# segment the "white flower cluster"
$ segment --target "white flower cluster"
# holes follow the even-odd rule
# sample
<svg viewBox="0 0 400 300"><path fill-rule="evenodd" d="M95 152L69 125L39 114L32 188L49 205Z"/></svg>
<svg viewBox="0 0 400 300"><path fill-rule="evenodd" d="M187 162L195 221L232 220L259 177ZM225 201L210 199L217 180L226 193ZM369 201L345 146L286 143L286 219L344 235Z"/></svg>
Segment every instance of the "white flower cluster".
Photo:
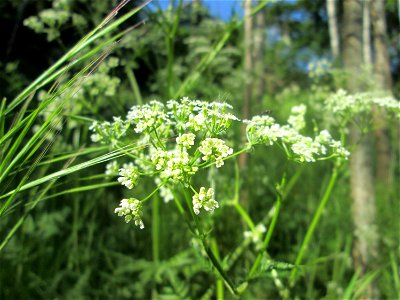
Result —
<svg viewBox="0 0 400 300"><path fill-rule="evenodd" d="M125 218L125 222L127 223L131 221L133 219L135 223L135 225L140 227L140 229L144 229L144 224L142 220L142 203L138 200L134 198L129 198L131 199L122 199L120 203L120 206L115 209L115 213L117 213L119 217L120 216L124 216Z"/></svg>
<svg viewBox="0 0 400 300"><path fill-rule="evenodd" d="M214 211L216 207L217 208L219 207L218 202L213 199L214 195L214 191L211 187L206 191L205 187L201 187L199 193L194 195L192 198L193 208L194 211L197 216L200 212L200 209L203 207L207 212L210 211Z"/></svg>
<svg viewBox="0 0 400 300"><path fill-rule="evenodd" d="M213 135L218 135L224 133L230 126L232 121L239 121L239 119L228 111L232 109L232 106L226 103L214 102L208 102L196 100L192 101L185 97L179 102L172 100L167 102L168 113L170 117L171 122L175 125L177 129L183 131L188 130L194 133L201 131L208 131Z"/></svg>
<svg viewBox="0 0 400 300"><path fill-rule="evenodd" d="M347 158L350 153L344 148L342 146L340 142L333 139L332 138L327 130L321 131L319 135L313 139L313 138L305 136L299 133L298 128L303 127L304 127L299 120L293 121L298 117L290 118L292 124L298 127L297 128L291 125L283 125L277 124L273 118L269 116L257 116L247 122L247 134L248 140L251 145L260 144L267 144L271 145L277 143L287 152L288 157L300 162L314 162L317 158L328 157L338 157ZM296 116L303 114L305 112L305 108L299 107L294 110Z"/></svg>
<svg viewBox="0 0 400 300"><path fill-rule="evenodd" d="M135 166L134 167L133 163L128 163L130 164L124 164L122 168L120 170L119 168L119 173L120 177L118 178L118 182L125 186L129 189L131 189L136 185L139 178L139 172Z"/></svg>
<svg viewBox="0 0 400 300"><path fill-rule="evenodd" d="M118 173L119 169L119 167L117 161L113 160L115 161L112 161L106 165L106 169L105 174L111 176L109 175L113 175L117 173Z"/></svg>
<svg viewBox="0 0 400 300"><path fill-rule="evenodd" d="M118 181L130 190L136 185L140 175L149 174L153 175L158 186L160 195L166 203L174 198L170 187L179 181L188 187L194 174L203 166L199 159L202 153L204 161L215 160L217 167L221 167L224 163L223 159L233 153L233 149L227 146L223 140L216 138L226 132L233 122L240 120L231 113L232 107L226 103L200 101L184 98L179 101L169 100L166 104L156 101L152 101L147 104L133 107L129 111L125 120L114 118L114 122L93 123L90 129L94 132L91 139L96 142L108 143L115 147L124 143L117 144L118 139L129 135L136 139L138 147L129 150L135 158L135 164L124 165L119 171ZM195 198L197 213L202 206L208 212L219 206L217 202L212 199L213 192L211 188L206 194L204 187ZM116 165L107 166L107 173L115 172ZM199 149L191 149L199 137ZM129 201L125 199L123 203L125 207ZM119 214L127 210L118 209Z"/></svg>
<svg viewBox="0 0 400 300"><path fill-rule="evenodd" d="M161 126L164 126L169 123L167 116L164 110L164 105L160 102L156 101L152 101L148 104L139 106L135 106L131 108L127 115L127 120L136 125L135 126L134 131L137 133L148 132L152 131Z"/></svg>
<svg viewBox="0 0 400 300"><path fill-rule="evenodd" d="M181 135L189 132L195 134L201 131L207 132L212 136L221 135L228 129L233 121L240 121L237 117L229 112L232 108L229 104L225 103L200 101L201 100L189 100L186 96L179 101L169 100L166 105L160 102L154 100L147 104L132 107L128 113L125 122L118 118L114 118L114 122L94 122L90 128L94 133L92 136L92 141L97 142L108 143L124 136L131 125L133 126L136 133L157 134L157 138L170 138L177 133Z"/></svg>
<svg viewBox="0 0 400 300"><path fill-rule="evenodd" d="M224 166L224 160L233 154L233 150L220 137L230 127L232 122L239 120L229 111L233 108L227 103L208 102L184 98L179 101L170 100L165 105L157 101L152 101L148 104L132 107L125 120L115 117L113 122L93 123L91 128L94 132L92 139L104 143L109 143L113 146L120 148L124 145L119 139L126 136L132 137L139 146L126 150L135 158L135 164L131 163L123 165L119 172L118 181L129 189L133 188L137 183L140 176L153 176L157 186L158 191L165 202L173 200L173 192L174 184L180 183L189 188L192 178L200 168L205 168L209 162L215 162L216 168ZM255 116L251 121L242 121L247 123L247 136L250 146L257 144L276 144L285 151L288 157L301 162L312 162L318 159L334 157L346 157L350 154L342 147L340 142L333 140L328 131L322 131L314 138L304 136L298 132L305 127L304 116L306 112L306 105L300 105L292 108L292 115L288 121L288 125L279 126L271 116ZM124 217L128 223L133 217L136 225L142 227L141 214L141 202L135 198L122 200L115 212ZM192 200L194 213L199 214L202 207L207 212L218 208L218 202L214 200L214 190L201 187L199 193L195 192ZM265 229L258 227L251 234L254 241L257 235L261 236ZM115 174L116 162L107 166L107 174ZM152 193L142 201L145 201L154 194ZM128 144L133 144L131 139Z"/></svg>
<svg viewBox="0 0 400 300"><path fill-rule="evenodd" d="M291 114L288 120L288 124L289 124L298 131L300 131L305 128L306 124L304 116L305 116L306 110L306 106L303 104L300 105L292 107L291 112Z"/></svg>
<svg viewBox="0 0 400 300"><path fill-rule="evenodd" d="M185 148L181 149L175 149L170 151L158 150L151 156L151 160L155 166L157 171L161 171L160 177L164 179L168 178L174 181L180 181L185 183L189 182L191 176L192 176L198 171L198 167L190 164L190 157L188 153Z"/></svg>
<svg viewBox="0 0 400 300"><path fill-rule="evenodd" d="M183 147L187 149L192 148L190 147L194 145L195 138L195 134L191 133L187 133L189 134L184 134L176 138L176 141L177 145L181 145Z"/></svg>
<svg viewBox="0 0 400 300"><path fill-rule="evenodd" d="M378 93L371 93L373 92L364 93L350 94L344 90L340 89L334 94L327 98L325 102L327 109L337 115L351 114L350 115L366 112L368 113L372 111L372 106L375 105L382 108L395 113L400 118L400 102L392 97Z"/></svg>
<svg viewBox="0 0 400 300"><path fill-rule="evenodd" d="M206 139L202 141L200 147L198 148L200 152L204 155L202 158L205 162L213 158L215 159L217 168L221 167L224 163L223 158L224 158L233 153L233 149L227 146L223 140L215 138L206 138Z"/></svg>
<svg viewBox="0 0 400 300"><path fill-rule="evenodd" d="M95 132L91 135L91 139L93 142L97 142L115 144L119 139L125 135L129 127L129 123L123 120L119 117L113 117L114 122L112 123L108 122L104 122L100 123L96 121L93 122L89 129Z"/></svg>
<svg viewBox="0 0 400 300"><path fill-rule="evenodd" d="M266 233L266 228L263 224L259 224L251 231L245 231L244 234L245 239L250 239L256 246L257 250L260 250L262 245L262 242L265 231Z"/></svg>

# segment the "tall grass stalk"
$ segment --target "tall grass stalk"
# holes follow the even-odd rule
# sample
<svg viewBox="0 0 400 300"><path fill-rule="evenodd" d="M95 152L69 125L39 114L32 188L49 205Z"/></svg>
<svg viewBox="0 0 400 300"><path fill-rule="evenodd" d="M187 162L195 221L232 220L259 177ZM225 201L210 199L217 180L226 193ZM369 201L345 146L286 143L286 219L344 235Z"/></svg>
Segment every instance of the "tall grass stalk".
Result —
<svg viewBox="0 0 400 300"><path fill-rule="evenodd" d="M80 155L79 151L57 159L52 159L42 162L52 145L54 140L50 140L50 136L60 134L53 129L63 124L60 117L62 113L64 104L71 99L79 89L85 79L92 74L116 46L115 42L128 33L132 28L113 34L114 31L148 4L147 2L131 10L112 22L110 22L130 0L124 0L107 15L101 23L79 41L66 53L19 94L9 104L3 99L0 108L0 139L1 153L0 176L0 200L7 198L0 206L0 217L4 215L19 193L36 186L49 182L22 217L17 222L1 244L0 252L16 231L22 224L27 214L35 207L39 200L48 199L45 195L59 178L92 166L123 155L120 151L111 152L71 167L67 167L67 163L63 169L37 179L30 179L31 175L40 167L54 164L58 161L71 158ZM38 118L58 97L62 99L39 128L32 136L28 137L34 125L38 125ZM49 90L49 96L32 109L32 99L37 91L53 82ZM75 66L87 59L93 59L87 64L70 79L63 83L66 75ZM92 189L101 185L97 184L76 189L69 189L68 192L74 192ZM16 186L10 186L19 174L23 174ZM6 126L6 118L14 117L8 129ZM22 104L18 112L13 111ZM24 174L20 173L27 167L28 169ZM83 152L89 153L89 149L83 149ZM104 149L104 147L97 147L97 149ZM32 157L37 156L32 162Z"/></svg>

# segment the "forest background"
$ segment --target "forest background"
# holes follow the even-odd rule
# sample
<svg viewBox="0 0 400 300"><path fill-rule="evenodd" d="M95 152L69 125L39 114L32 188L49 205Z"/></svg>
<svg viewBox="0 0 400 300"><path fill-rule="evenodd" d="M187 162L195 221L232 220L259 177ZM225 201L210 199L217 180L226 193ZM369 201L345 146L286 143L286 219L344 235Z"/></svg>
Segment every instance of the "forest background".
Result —
<svg viewBox="0 0 400 300"><path fill-rule="evenodd" d="M237 9L231 10L226 1L222 19L215 16L216 4L199 1L104 1L56 0L48 1L2 0L0 4L2 36L0 58L0 299L60 299L217 299L241 297L245 299L290 298L357 299L361 297L400 299L399 189L400 131L399 123L400 65L399 7L396 1L319 0L307 1L231 1ZM119 167L130 161L130 151L116 151L115 143L94 143L90 127L94 121L112 121L114 116L125 116L132 106L145 104L154 99L164 103L171 98L180 101L184 98L230 103L238 119L249 119L257 115L273 117L279 123L286 124L294 112L293 107L306 107L303 134L310 137L325 128L352 153L348 160L330 157L308 162L277 146L254 145L226 162L223 170L212 168L192 182L196 186L214 186L219 207L213 214L202 215L185 218L179 212L179 199L187 196L183 190L175 190L175 203L165 203L166 195L156 191L143 207L144 230L124 221L113 212L121 199L132 197L145 198L154 187L154 181L143 179L133 190L127 190L117 181L119 169L109 163L115 160ZM235 124L227 136L227 144L237 150L249 136L249 127ZM207 229L199 232L199 223Z"/></svg>

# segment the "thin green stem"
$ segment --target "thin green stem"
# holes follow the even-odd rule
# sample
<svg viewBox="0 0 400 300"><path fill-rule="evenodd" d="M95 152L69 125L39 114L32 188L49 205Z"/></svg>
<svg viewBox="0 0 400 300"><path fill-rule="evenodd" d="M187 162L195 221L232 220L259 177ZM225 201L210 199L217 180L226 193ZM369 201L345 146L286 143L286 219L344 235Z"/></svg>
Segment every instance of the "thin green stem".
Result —
<svg viewBox="0 0 400 300"><path fill-rule="evenodd" d="M235 203L239 203L240 187L240 170L239 165L237 160L235 160L235 190L234 201Z"/></svg>
<svg viewBox="0 0 400 300"><path fill-rule="evenodd" d="M206 236L204 233L201 223L198 218L198 217L194 212L191 206L192 206L191 202L191 198L189 194L188 189L183 186L183 190L186 201L189 208L193 217L196 227L198 231L198 237L201 241L204 249L208 257L216 270L223 280L230 291L234 295L239 295L233 283L224 270L221 265L219 261L211 250L206 241Z"/></svg>
<svg viewBox="0 0 400 300"><path fill-rule="evenodd" d="M251 230L253 231L255 227L254 223L251 218L243 208L239 202L233 203L236 210L241 216Z"/></svg>
<svg viewBox="0 0 400 300"><path fill-rule="evenodd" d="M396 295L397 293L396 297L400 297L400 287L399 268L397 262L396 264L396 259L394 254L392 250L390 253L390 260L393 277L394 285L396 291L397 291Z"/></svg>
<svg viewBox="0 0 400 300"><path fill-rule="evenodd" d="M263 242L262 247L258 254L256 259L248 275L248 278L251 278L256 272L263 256L267 249L273 233L275 229L278 217L280 212L283 194L284 189L286 184L286 176L284 175L278 189L277 190L277 197L275 205L275 211L266 235Z"/></svg>
<svg viewBox="0 0 400 300"><path fill-rule="evenodd" d="M188 212L186 211L185 210L182 205L177 194L173 191L172 191L174 198L174 202L180 214L184 217L185 221L188 226L190 231L195 235L196 234L194 229L190 221L190 217L188 216Z"/></svg>
<svg viewBox="0 0 400 300"><path fill-rule="evenodd" d="M141 202L145 202L146 201L152 197L166 182L165 181L163 182L157 186L158 187L154 190L147 196L143 199L142 198Z"/></svg>
<svg viewBox="0 0 400 300"><path fill-rule="evenodd" d="M152 202L152 234L153 250L152 248L153 260L154 262L158 263L160 259L160 204L159 206L160 201L159 197L155 197L155 198Z"/></svg>
<svg viewBox="0 0 400 300"><path fill-rule="evenodd" d="M126 73L132 89L134 93L138 105L142 105L143 103L143 101L137 81L133 71L127 64L124 69Z"/></svg>
<svg viewBox="0 0 400 300"><path fill-rule="evenodd" d="M337 179L339 165L336 163L333 169L332 174L327 187L313 218L311 223L308 229L297 256L295 262L295 266L299 266L302 262L303 257L309 245L314 232L324 209L330 196ZM294 268L291 272L290 277L290 285L293 286L295 282L297 274L298 268Z"/></svg>
<svg viewBox="0 0 400 300"><path fill-rule="evenodd" d="M222 280L219 278L217 278L216 281L216 298L219 300L225 299L224 298L224 289L223 280ZM217 259L220 260L220 255L217 242L215 238L212 238L211 243L212 250Z"/></svg>

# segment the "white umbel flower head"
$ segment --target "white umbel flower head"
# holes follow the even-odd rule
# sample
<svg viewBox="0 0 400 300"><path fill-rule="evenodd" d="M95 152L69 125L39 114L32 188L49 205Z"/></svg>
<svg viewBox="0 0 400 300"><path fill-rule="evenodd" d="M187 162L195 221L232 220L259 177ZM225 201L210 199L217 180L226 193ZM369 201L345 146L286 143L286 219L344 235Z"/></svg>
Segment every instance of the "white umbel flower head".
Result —
<svg viewBox="0 0 400 300"><path fill-rule="evenodd" d="M189 134L184 134L176 138L176 143L179 145L183 146L183 147L188 149L192 146L194 145L195 138L195 134L191 133L187 133Z"/></svg>
<svg viewBox="0 0 400 300"><path fill-rule="evenodd" d="M120 206L115 209L115 213L117 213L119 217L120 216L124 216L125 218L125 222L128 223L133 219L135 223L135 225L140 227L140 229L144 229L144 224L141 217L142 217L142 204L139 200L134 198L129 198L131 199L122 199L120 203Z"/></svg>
<svg viewBox="0 0 400 300"><path fill-rule="evenodd" d="M306 107L304 104L300 104L300 105L292 107L291 112L291 114L288 120L288 124L289 124L298 131L302 130L306 125L305 119L304 118L306 111Z"/></svg>
<svg viewBox="0 0 400 300"><path fill-rule="evenodd" d="M113 175L117 173L118 173L119 170L117 160L116 162L115 160L111 162L106 165L106 169L105 174L108 175Z"/></svg>
<svg viewBox="0 0 400 300"><path fill-rule="evenodd" d="M262 246L262 242L265 231L266 233L266 228L263 224L259 224L251 231L246 231L244 232L244 236L245 238L250 240L255 244L257 249L260 250Z"/></svg>
<svg viewBox="0 0 400 300"><path fill-rule="evenodd" d="M119 173L120 177L118 178L118 182L119 182L123 185L125 185L128 189L132 189L136 184L138 180L139 176L139 172L133 164L134 163L128 163L130 164L125 164L124 163L123 168L119 169Z"/></svg>
<svg viewBox="0 0 400 300"><path fill-rule="evenodd" d="M192 199L193 199L192 204L193 202L193 209L196 215L200 214L200 210L202 207L207 211L214 211L216 207L217 209L219 206L218 202L213 199L214 193L214 189L210 188L206 191L205 187L201 187L199 193L194 195Z"/></svg>
<svg viewBox="0 0 400 300"><path fill-rule="evenodd" d="M207 161L213 158L216 160L216 167L218 168L224 165L223 158L227 157L233 153L233 149L227 146L223 140L215 138L207 138L201 142L201 147L200 145L199 150L203 155L202 160Z"/></svg>

